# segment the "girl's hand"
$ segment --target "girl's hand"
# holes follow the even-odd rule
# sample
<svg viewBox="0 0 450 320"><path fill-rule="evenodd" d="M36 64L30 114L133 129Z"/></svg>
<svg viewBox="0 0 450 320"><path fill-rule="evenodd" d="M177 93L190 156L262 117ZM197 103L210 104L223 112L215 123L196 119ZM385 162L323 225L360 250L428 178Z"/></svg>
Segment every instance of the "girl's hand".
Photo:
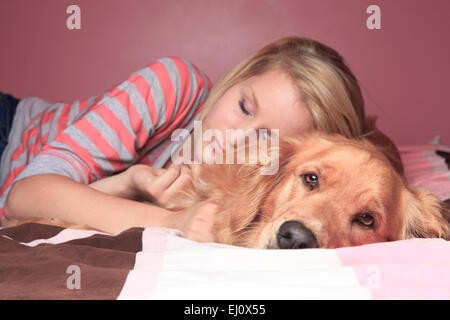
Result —
<svg viewBox="0 0 450 320"><path fill-rule="evenodd" d="M174 195L184 186L192 181L192 174L188 167L175 165L167 169L151 168L153 167L138 164L128 168L123 174L128 174L129 188L131 189L131 193L141 199L155 202L161 205L167 204Z"/></svg>
<svg viewBox="0 0 450 320"><path fill-rule="evenodd" d="M184 237L194 241L203 242L215 242L215 237L213 231L214 223L218 207L213 201L202 201L187 209L172 214L167 217L171 220L168 224L170 227L181 231Z"/></svg>

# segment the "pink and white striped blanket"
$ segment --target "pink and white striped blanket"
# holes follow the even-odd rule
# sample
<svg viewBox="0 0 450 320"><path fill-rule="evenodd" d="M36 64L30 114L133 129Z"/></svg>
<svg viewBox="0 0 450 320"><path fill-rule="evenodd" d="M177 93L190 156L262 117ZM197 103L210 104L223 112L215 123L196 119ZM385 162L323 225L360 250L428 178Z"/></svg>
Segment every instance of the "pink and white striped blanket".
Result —
<svg viewBox="0 0 450 320"><path fill-rule="evenodd" d="M432 192L442 200L450 199L450 147L442 145L434 145L430 144L428 145L402 146L398 148L404 165L404 171L406 179L412 188L423 188Z"/></svg>
<svg viewBox="0 0 450 320"><path fill-rule="evenodd" d="M21 226L0 229L0 299L174 299L203 300L230 299L235 300L288 299L450 299L450 242L439 239L417 239L367 245L352 248L330 249L275 250L250 249L211 243L198 243L180 237L175 230L152 228L145 229L137 228L130 229L117 236L111 236L93 231L71 230L53 226L26 224Z"/></svg>

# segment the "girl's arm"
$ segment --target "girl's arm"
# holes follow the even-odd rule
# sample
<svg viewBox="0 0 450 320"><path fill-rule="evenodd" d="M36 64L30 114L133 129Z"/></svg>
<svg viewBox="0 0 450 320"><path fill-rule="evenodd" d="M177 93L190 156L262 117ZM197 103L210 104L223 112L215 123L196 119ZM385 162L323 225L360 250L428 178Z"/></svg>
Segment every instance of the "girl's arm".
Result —
<svg viewBox="0 0 450 320"><path fill-rule="evenodd" d="M163 58L130 76L128 80L116 87L82 111L82 117L73 119L67 127L62 129L51 142L43 147L19 175L7 182L14 184L5 186L8 191L4 211L8 218L25 219L31 216L57 218L76 224L86 224L98 229L114 233L132 226L171 226L167 224L163 225L162 217L148 214L143 212L167 213L168 211L151 205L132 201L133 197L111 179L88 186L92 181L105 179L110 175L128 168L149 152L174 130L183 126L193 119L207 95L209 88L208 80L190 64L178 58ZM172 83L180 83L179 87L184 89L176 90Z"/></svg>
<svg viewBox="0 0 450 320"><path fill-rule="evenodd" d="M75 224L85 224L96 229L115 234L132 227L162 227L175 228L169 216L176 214L165 209L148 204L117 197L107 194L63 176L54 174L45 174L26 178L15 183L8 196L5 206L5 216L9 219L24 220L31 217L46 218L57 218Z"/></svg>
<svg viewBox="0 0 450 320"><path fill-rule="evenodd" d="M178 212L174 212L149 204L126 199L107 194L63 176L54 174L46 174L26 178L15 183L9 195L5 205L5 214L8 219L15 219L22 220L33 217L46 218L57 218L75 224L85 224L108 233L117 234L132 227L163 227L175 229L182 231L185 237L197 241L214 241L212 230L217 206L210 202L201 202L191 208Z"/></svg>

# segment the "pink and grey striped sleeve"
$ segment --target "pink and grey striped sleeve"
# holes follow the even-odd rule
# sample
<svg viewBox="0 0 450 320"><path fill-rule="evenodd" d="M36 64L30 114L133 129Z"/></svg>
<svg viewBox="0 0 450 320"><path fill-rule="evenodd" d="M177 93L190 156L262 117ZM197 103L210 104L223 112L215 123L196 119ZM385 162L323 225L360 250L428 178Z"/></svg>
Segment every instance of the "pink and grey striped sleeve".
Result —
<svg viewBox="0 0 450 320"><path fill-rule="evenodd" d="M35 175L53 173L67 176L79 182L86 184L122 171L138 161L153 148L170 137L171 131L186 125L200 110L208 94L211 84L207 77L191 63L181 58L170 57L161 59L134 73L124 82L112 89L94 104L85 110L66 125L50 144L45 145L15 180Z"/></svg>

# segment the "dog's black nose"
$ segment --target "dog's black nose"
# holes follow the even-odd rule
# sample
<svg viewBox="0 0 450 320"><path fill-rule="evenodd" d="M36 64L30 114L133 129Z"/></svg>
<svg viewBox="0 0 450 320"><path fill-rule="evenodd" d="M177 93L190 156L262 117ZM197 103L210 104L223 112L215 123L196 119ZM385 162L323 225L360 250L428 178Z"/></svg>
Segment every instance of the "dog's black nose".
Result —
<svg viewBox="0 0 450 320"><path fill-rule="evenodd" d="M318 243L316 238L312 232L308 229L301 223L299 221L291 220L283 223L280 227L277 233L277 244L280 249L293 249L314 248L318 248Z"/></svg>

